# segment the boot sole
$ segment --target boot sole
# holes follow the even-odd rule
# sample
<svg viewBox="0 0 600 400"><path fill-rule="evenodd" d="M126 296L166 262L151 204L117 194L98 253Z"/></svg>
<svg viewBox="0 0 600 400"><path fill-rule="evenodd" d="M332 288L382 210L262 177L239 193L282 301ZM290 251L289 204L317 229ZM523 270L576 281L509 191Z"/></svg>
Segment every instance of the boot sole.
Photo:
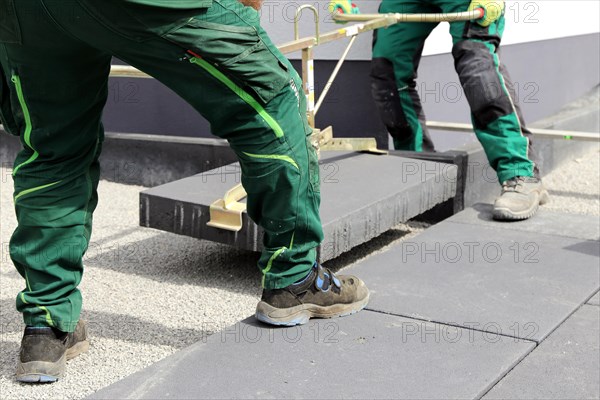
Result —
<svg viewBox="0 0 600 400"><path fill-rule="evenodd" d="M89 340L86 340L79 342L67 350L63 356L56 362L33 361L25 363L18 361L17 365L16 380L25 383L53 383L63 377L66 367L66 361L74 358L83 353L88 351L90 345Z"/></svg>
<svg viewBox="0 0 600 400"><path fill-rule="evenodd" d="M544 188L540 195L539 205L544 205L550 202L550 199L549 192L545 189Z"/></svg>
<svg viewBox="0 0 600 400"><path fill-rule="evenodd" d="M538 210L540 205L543 205L549 202L549 196L548 191L544 189L539 195L538 201L530 208L524 211L520 212L515 212L507 208L494 208L492 213L493 215L493 219L499 221L519 221L528 219L535 215Z"/></svg>
<svg viewBox="0 0 600 400"><path fill-rule="evenodd" d="M49 383L56 382L59 378L63 376L66 368L66 354L55 362L33 361L24 363L18 362L17 367L16 380L20 382L29 383Z"/></svg>
<svg viewBox="0 0 600 400"><path fill-rule="evenodd" d="M347 304L336 304L329 306L320 306L313 304L304 304L297 306L283 309L274 307L263 301L258 303L255 316L259 321L272 325L279 326L292 326L305 324L312 318L333 318L347 316L358 312L365 308L368 303L370 297L368 294L365 298L353 303Z"/></svg>
<svg viewBox="0 0 600 400"><path fill-rule="evenodd" d="M83 353L87 352L88 351L90 346L90 342L89 339L87 339L77 343L66 351L66 359L67 361L72 359Z"/></svg>

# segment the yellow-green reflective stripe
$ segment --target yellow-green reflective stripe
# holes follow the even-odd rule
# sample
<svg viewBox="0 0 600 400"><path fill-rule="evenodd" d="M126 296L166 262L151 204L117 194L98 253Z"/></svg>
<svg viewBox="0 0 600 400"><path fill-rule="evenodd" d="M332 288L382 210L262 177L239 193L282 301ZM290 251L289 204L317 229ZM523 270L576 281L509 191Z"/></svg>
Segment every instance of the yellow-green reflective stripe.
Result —
<svg viewBox="0 0 600 400"><path fill-rule="evenodd" d="M297 169L299 170L299 168L297 164L291 157L283 155L260 155L243 152L246 155L253 158L270 159L282 160L291 164Z"/></svg>
<svg viewBox="0 0 600 400"><path fill-rule="evenodd" d="M17 94L18 99L23 112L26 128L25 126L24 139L25 143L34 151L34 154L27 160L21 164L16 167L13 171L13 177L21 167L34 161L38 158L39 154L32 146L30 139L32 128L31 117L27 106L25 101L20 78L18 75L13 75L10 80L14 83Z"/></svg>
<svg viewBox="0 0 600 400"><path fill-rule="evenodd" d="M270 258L265 269L263 271L262 284L263 288L265 284L265 279L266 275L270 270L272 268L272 264L275 259L288 248L284 247L274 253ZM289 249L291 250L292 249L295 235L295 230L292 235L292 236Z"/></svg>
<svg viewBox="0 0 600 400"><path fill-rule="evenodd" d="M530 139L524 136L522 129L521 121L518 115L517 110L511 95L506 84L504 77L500 71L500 63L499 58L495 49L492 45L486 42L485 44L486 46L492 54L493 58L495 64L496 72L499 78L503 89L510 102L514 115L515 120L516 120L521 137L525 138L527 145L525 151L525 157L529 160L529 141ZM535 168L535 162L534 164L532 160L532 164Z"/></svg>
<svg viewBox="0 0 600 400"><path fill-rule="evenodd" d="M265 285L265 279L266 275L270 270L272 268L272 264L275 259L288 248L282 247L273 254L270 258L267 264L267 265L263 271L262 284L263 288Z"/></svg>
<svg viewBox="0 0 600 400"><path fill-rule="evenodd" d="M47 326L53 327L54 325L50 314L46 307L42 306L39 306L37 307L46 312L46 323L49 325Z"/></svg>
<svg viewBox="0 0 600 400"><path fill-rule="evenodd" d="M45 319L46 317L46 322L48 325L49 326L54 326L54 324L50 313L46 307L44 306L36 306L40 309L46 313ZM21 300L26 304L30 304L25 298L24 293L21 292L20 295Z"/></svg>
<svg viewBox="0 0 600 400"><path fill-rule="evenodd" d="M14 168L12 175L14 176L21 167L34 161L38 158L39 154L38 152L34 150L34 154L27 160L21 164Z"/></svg>
<svg viewBox="0 0 600 400"><path fill-rule="evenodd" d="M284 137L284 132L280 126L254 98L237 85L212 65L204 60L193 56L189 61L201 67L225 85L253 108L257 111L257 112L273 130L277 138Z"/></svg>
<svg viewBox="0 0 600 400"><path fill-rule="evenodd" d="M21 197L36 191L44 189L55 185L61 182L63 180L44 185L25 190L16 195L14 199L15 202Z"/></svg>

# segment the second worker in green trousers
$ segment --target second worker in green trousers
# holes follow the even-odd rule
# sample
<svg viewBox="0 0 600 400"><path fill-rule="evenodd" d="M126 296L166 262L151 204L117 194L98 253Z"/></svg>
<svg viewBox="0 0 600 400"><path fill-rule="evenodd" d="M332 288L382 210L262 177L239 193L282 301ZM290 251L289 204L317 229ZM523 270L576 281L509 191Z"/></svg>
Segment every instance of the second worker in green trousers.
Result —
<svg viewBox="0 0 600 400"><path fill-rule="evenodd" d="M156 78L181 96L210 122L213 133L228 141L240 160L248 214L264 231L264 249L258 264L263 276L263 295L255 314L260 321L278 325L304 324L310 318L348 315L365 307L370 295L365 285L358 277L338 277L316 263L316 248L324 238L319 215L320 196L317 153L307 139L310 134L301 80L287 59L279 52L259 24L259 11L235 0L0 0L0 117L7 132L20 136L23 147L13 166L14 199L18 224L9 244L12 261L24 280L24 288L17 296L16 304L26 323L17 369L17 379L24 382L53 382L64 374L66 360L88 349L86 326L80 319L82 297L78 287L83 275L83 259L92 233L92 217L98 201L99 161L103 140L102 111L107 99L111 57L116 57ZM247 1L255 6L260 1Z"/></svg>
<svg viewBox="0 0 600 400"><path fill-rule="evenodd" d="M525 125L518 105L511 94L512 84L506 69L500 60L498 52L505 25L503 0L383 0L380 6L380 13L454 13L482 7L486 14L478 21L461 21L449 22L453 45L452 52L457 73L469 104L475 132L502 187L502 193L494 205L493 216L499 220L522 220L534 215L540 205L548 200L548 194L542 185L531 145L531 136ZM381 118L393 139L395 148L399 150L422 151L434 151L434 145L428 133L424 113L416 86L417 71L425 41L438 23L400 23L375 32L371 69L372 93Z"/></svg>

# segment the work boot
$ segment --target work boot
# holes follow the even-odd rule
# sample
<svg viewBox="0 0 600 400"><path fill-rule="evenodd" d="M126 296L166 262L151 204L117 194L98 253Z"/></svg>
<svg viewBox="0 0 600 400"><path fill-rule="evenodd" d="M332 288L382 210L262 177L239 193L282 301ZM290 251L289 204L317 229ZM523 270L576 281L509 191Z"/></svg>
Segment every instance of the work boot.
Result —
<svg viewBox="0 0 600 400"><path fill-rule="evenodd" d="M500 221L522 220L530 218L537 212L539 205L543 205L549 201L549 195L539 178L531 177L516 177L503 182L501 196L496 200L493 210L493 218Z"/></svg>
<svg viewBox="0 0 600 400"><path fill-rule="evenodd" d="M300 281L282 289L264 290L260 301L257 306L255 317L261 321L273 325L291 326L307 323L310 318L330 318L350 315L363 309L369 301L369 291L363 281L353 276L336 276L329 270L316 263L307 277Z"/></svg>
<svg viewBox="0 0 600 400"><path fill-rule="evenodd" d="M66 369L66 361L75 357L89 349L89 341L87 335L87 329L83 321L79 320L74 333L66 333L50 327L26 327L22 340L16 374L17 381L29 383L52 383L63 377Z"/></svg>

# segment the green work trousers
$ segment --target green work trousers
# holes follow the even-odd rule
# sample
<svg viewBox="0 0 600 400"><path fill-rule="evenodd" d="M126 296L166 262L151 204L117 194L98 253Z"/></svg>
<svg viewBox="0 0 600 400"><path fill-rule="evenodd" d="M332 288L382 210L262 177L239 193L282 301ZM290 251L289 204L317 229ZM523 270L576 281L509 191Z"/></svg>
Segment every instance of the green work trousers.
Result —
<svg viewBox="0 0 600 400"><path fill-rule="evenodd" d="M498 51L506 20L502 17L487 28L471 21L450 22L450 31L453 41L453 55L456 69L470 107L475 132L485 151L491 166L496 170L500 182L519 176L533 176L535 167L529 141L530 132L526 129L518 106L511 95L512 85L504 67L499 60ZM393 138L396 150L433 151L433 144L427 132L424 114L416 87L417 71L426 38L437 25L436 23L401 23L387 28L377 30L375 34L371 75L373 96L383 121ZM466 11L471 0L383 0L380 7L381 13L449 13Z"/></svg>
<svg viewBox="0 0 600 400"><path fill-rule="evenodd" d="M264 287L268 289L284 287L306 276L316 260L316 249L323 237L319 213L320 198L317 154L307 138L312 133L306 118L306 104L300 78L286 58L277 50L259 24L259 12L234 0L214 0L210 5L193 9L136 4L120 0L0 0L0 72L0 110L3 124L9 132L20 136L23 147L13 166L14 199L18 224L10 243L11 258L27 284L17 297L17 309L22 312L27 325L56 327L63 331L73 331L80 314L82 299L78 288L83 270L82 258L90 241L93 212L96 206L100 166L98 160L103 142L102 111L107 98L107 87L112 55L149 74L170 88L189 103L210 122L213 133L229 141L241 164L243 185L248 194L247 209L249 216L264 229L264 250L259 261Z"/></svg>

